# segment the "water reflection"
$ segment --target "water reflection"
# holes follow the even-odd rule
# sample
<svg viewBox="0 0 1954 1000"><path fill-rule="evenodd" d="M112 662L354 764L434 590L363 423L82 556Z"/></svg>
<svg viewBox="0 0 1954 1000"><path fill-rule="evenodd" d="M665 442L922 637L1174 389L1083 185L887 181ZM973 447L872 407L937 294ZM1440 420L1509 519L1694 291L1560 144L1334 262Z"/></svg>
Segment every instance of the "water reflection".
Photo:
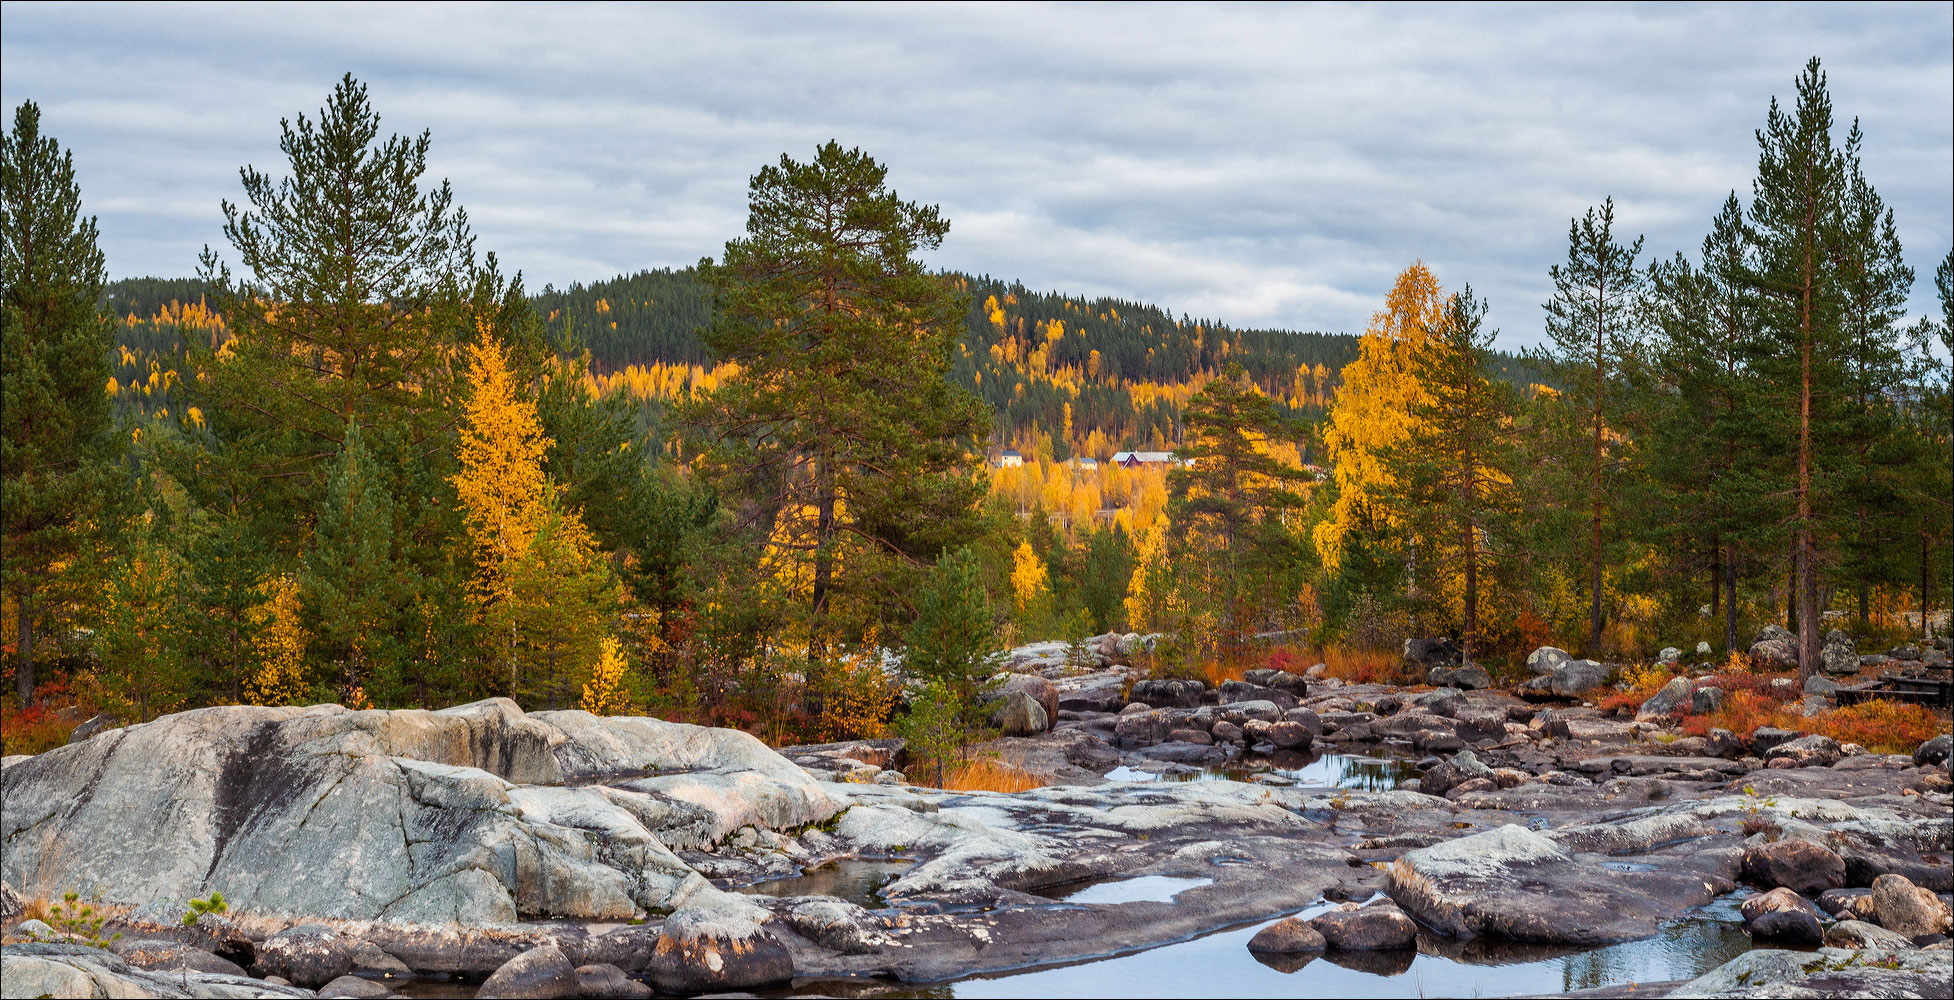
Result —
<svg viewBox="0 0 1954 1000"><path fill-rule="evenodd" d="M801 876L767 881L736 888L736 892L774 897L831 896L871 909L887 906L879 891L906 873L914 861L844 858L808 870Z"/></svg>
<svg viewBox="0 0 1954 1000"><path fill-rule="evenodd" d="M1081 904L1114 904L1134 902L1170 902L1180 893L1196 887L1212 884L1212 879L1201 877L1157 876L1125 877L1088 880L1040 890L1036 893L1064 903Z"/></svg>
<svg viewBox="0 0 1954 1000"><path fill-rule="evenodd" d="M1149 770L1123 765L1106 773L1107 779L1118 781L1230 781L1251 782L1277 780L1285 784L1376 791L1390 790L1418 775L1410 755L1383 745L1359 753L1283 751L1268 756L1252 755L1222 764L1197 768L1181 765Z"/></svg>

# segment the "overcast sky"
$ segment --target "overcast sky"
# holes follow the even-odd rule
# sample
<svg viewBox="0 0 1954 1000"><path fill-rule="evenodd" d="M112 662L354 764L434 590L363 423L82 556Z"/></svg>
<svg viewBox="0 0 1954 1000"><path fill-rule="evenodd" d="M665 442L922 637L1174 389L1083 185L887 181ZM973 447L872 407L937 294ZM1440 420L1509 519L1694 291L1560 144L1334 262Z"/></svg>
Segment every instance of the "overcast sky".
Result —
<svg viewBox="0 0 1954 1000"><path fill-rule="evenodd" d="M74 150L87 212L98 213L111 276L191 274L203 244L222 246L218 200L238 197L241 163L280 173L278 119L315 111L343 71L365 80L388 131L433 131L432 173L450 178L481 239L535 288L696 261L742 230L747 177L784 152L803 158L830 137L874 153L903 197L941 204L953 227L934 264L1074 293L1117 295L1232 324L1358 332L1402 266L1422 257L1449 287L1467 280L1489 298L1506 347L1538 340L1548 265L1564 257L1568 218L1612 194L1621 226L1661 255L1694 250L1727 191L1749 192L1759 127L1773 94L1788 100L1806 57L1823 57L1841 122L1863 120L1867 172L1896 214L1916 283L1914 312L1931 309L1931 272L1954 238L1954 8L1948 4L1616 7L791 7L345 6L80 7L6 3L0 13L0 98L41 103L46 131Z"/></svg>

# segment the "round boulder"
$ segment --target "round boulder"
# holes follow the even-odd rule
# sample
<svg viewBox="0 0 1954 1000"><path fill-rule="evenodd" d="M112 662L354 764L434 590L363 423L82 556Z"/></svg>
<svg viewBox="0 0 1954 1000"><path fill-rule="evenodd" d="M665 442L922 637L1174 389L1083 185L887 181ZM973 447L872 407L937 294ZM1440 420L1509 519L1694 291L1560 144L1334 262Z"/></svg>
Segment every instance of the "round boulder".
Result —
<svg viewBox="0 0 1954 1000"><path fill-rule="evenodd" d="M1816 917L1807 912L1793 909L1772 911L1761 914L1757 919L1747 922L1746 927L1754 942L1791 946L1816 946L1824 941L1825 936Z"/></svg>
<svg viewBox="0 0 1954 1000"><path fill-rule="evenodd" d="M1314 918L1310 923L1321 935L1329 948L1358 951L1408 948L1416 944L1416 923L1393 902L1381 900L1367 905L1345 903L1337 909Z"/></svg>
<svg viewBox="0 0 1954 1000"><path fill-rule="evenodd" d="M516 1000L553 1000L578 997L580 988L578 972L558 947L552 944L530 949L507 961L484 981L478 991L478 995Z"/></svg>
<svg viewBox="0 0 1954 1000"><path fill-rule="evenodd" d="M1290 954L1322 951L1326 949L1326 939L1311 924L1297 917L1291 916L1278 921L1263 929L1251 938L1247 946L1251 952L1278 954Z"/></svg>
<svg viewBox="0 0 1954 1000"><path fill-rule="evenodd" d="M1918 886L1902 875L1885 873L1873 881L1871 894L1872 908L1879 925L1908 938L1928 934L1944 934L1950 931L1950 907L1933 892Z"/></svg>
<svg viewBox="0 0 1954 1000"><path fill-rule="evenodd" d="M1842 886L1845 880L1845 867L1843 859L1831 850L1806 840L1788 839L1746 847L1742 856L1742 872L1745 878L1760 886L1788 888L1803 895L1811 895Z"/></svg>
<svg viewBox="0 0 1954 1000"><path fill-rule="evenodd" d="M1740 907L1740 913L1746 922L1752 922L1769 913L1795 911L1809 913L1815 920L1822 916L1820 909L1810 901L1790 889L1779 887L1744 900Z"/></svg>
<svg viewBox="0 0 1954 1000"><path fill-rule="evenodd" d="M791 955L781 942L748 917L716 910L690 908L677 911L665 923L646 970L654 985L663 991L687 994L751 990L791 981L794 971Z"/></svg>

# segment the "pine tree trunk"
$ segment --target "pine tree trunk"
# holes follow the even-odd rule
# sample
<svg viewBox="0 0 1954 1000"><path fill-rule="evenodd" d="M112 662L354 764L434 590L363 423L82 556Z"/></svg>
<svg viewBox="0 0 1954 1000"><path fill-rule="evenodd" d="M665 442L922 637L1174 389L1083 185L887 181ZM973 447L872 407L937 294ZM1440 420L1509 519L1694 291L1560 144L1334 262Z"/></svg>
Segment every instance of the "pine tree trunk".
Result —
<svg viewBox="0 0 1954 1000"><path fill-rule="evenodd" d="M19 706L24 709L32 703L35 686L34 665L34 631L33 594L31 585L24 587L17 592L17 654L16 683Z"/></svg>
<svg viewBox="0 0 1954 1000"><path fill-rule="evenodd" d="M1930 563L1930 538L1924 531L1921 535L1921 572L1919 598L1921 622L1920 627L1924 637L1932 638L1932 630L1928 617L1929 601Z"/></svg>
<svg viewBox="0 0 1954 1000"><path fill-rule="evenodd" d="M1462 633L1462 665L1472 662L1474 641L1476 637L1477 607L1477 563L1475 534L1472 524L1467 522L1464 533L1465 568L1464 622Z"/></svg>
<svg viewBox="0 0 1954 1000"><path fill-rule="evenodd" d="M1736 622L1737 608L1736 585L1736 575L1733 568L1725 577L1726 598L1724 603L1725 623L1725 641L1727 653L1738 651L1738 638Z"/></svg>
<svg viewBox="0 0 1954 1000"><path fill-rule="evenodd" d="M1719 615L1721 608L1722 574L1722 554L1719 537L1713 534L1711 541L1710 590L1711 590L1710 615L1713 620Z"/></svg>
<svg viewBox="0 0 1954 1000"><path fill-rule="evenodd" d="M1815 549L1813 534L1811 421L1812 415L1812 343L1808 333L1802 354L1800 441L1799 445L1796 532L1797 558L1794 564L1800 579L1796 597L1798 605L1799 675L1801 682L1809 678L1817 665L1820 649Z"/></svg>

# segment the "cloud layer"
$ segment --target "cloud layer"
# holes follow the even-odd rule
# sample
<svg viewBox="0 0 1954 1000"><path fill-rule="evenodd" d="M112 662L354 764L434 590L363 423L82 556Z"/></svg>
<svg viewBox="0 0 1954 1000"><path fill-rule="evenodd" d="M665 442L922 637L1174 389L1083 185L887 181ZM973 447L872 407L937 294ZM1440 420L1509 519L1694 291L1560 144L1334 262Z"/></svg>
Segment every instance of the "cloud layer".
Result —
<svg viewBox="0 0 1954 1000"><path fill-rule="evenodd" d="M1564 256L1567 219L1612 194L1620 224L1661 255L1694 249L1727 191L1747 192L1757 157L1753 132L1811 54L1824 57L1840 119L1862 119L1868 172L1895 212L1918 281L1914 311L1931 309L1931 271L1954 238L1954 14L1947 5L1507 8L1307 7L316 7L67 7L5 4L0 50L0 99L41 103L47 130L74 149L87 210L99 214L112 275L188 275L203 244L222 246L218 200L237 197L240 164L278 171L277 120L314 111L343 71L365 80L389 130L434 133L433 172L451 179L482 240L537 287L697 261L743 228L746 178L785 152L801 158L830 137L875 153L904 197L941 204L954 227L935 264L1073 292L1116 295L1236 324L1358 331L1404 264L1423 258L1449 286L1467 280L1489 298L1506 346L1537 342L1548 265Z"/></svg>

